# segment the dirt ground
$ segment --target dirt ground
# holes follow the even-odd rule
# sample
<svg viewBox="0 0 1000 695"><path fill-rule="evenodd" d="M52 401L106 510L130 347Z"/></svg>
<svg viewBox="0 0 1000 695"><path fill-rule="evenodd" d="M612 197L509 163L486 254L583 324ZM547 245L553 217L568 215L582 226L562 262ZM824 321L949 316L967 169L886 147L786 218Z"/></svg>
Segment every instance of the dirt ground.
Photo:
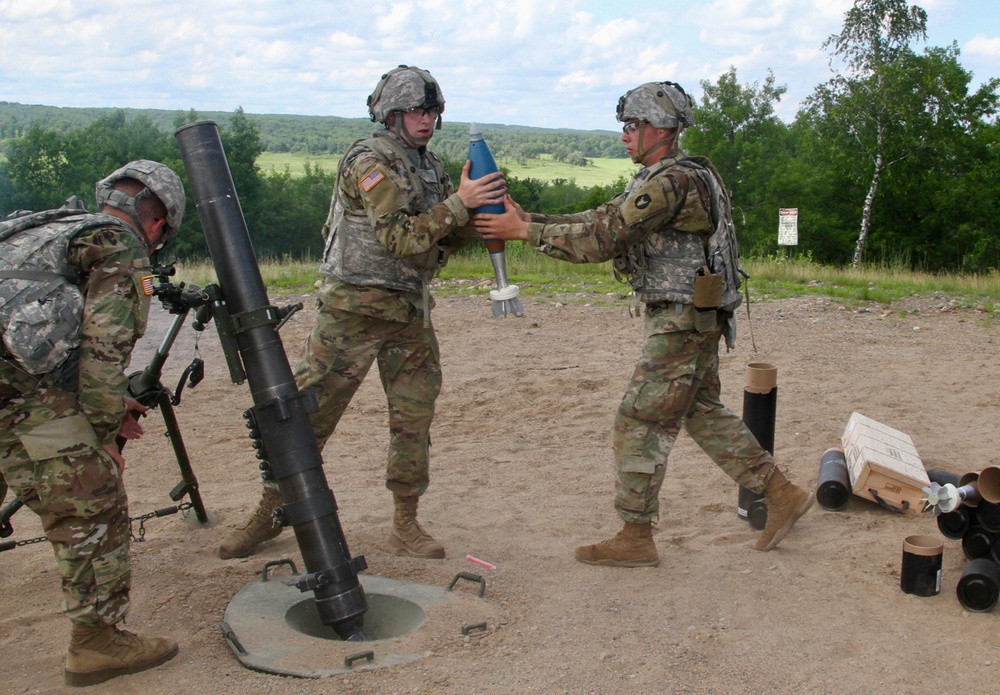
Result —
<svg viewBox="0 0 1000 695"><path fill-rule="evenodd" d="M434 314L446 376L433 432L431 485L421 504L421 521L448 549L445 561L400 559L386 552L392 500L383 483L387 444L387 412L377 376L369 376L324 452L325 469L352 554L365 556L372 576L444 588L460 571L482 576L486 591L480 601L476 581L456 584L460 606L434 613L407 637L369 642L377 658L348 672L311 680L251 671L236 658L219 627L233 598L259 579L264 562L288 558L303 567L295 536L287 531L249 560L218 560L216 545L258 500L257 468L241 414L251 403L248 387L231 383L213 326L200 336L199 351L208 366L204 383L186 391L176 411L204 501L218 525L199 529L177 514L144 522L144 541L133 543L133 608L128 625L139 632L172 634L182 646L179 656L162 667L90 688L99 693L740 693L995 692L1000 679L1000 613L968 613L954 592L965 562L959 541L943 539L933 517L896 514L856 497L839 513L814 506L778 548L765 554L750 548L758 533L736 515L737 487L682 433L674 450L661 497L663 510L654 536L663 560L657 569L594 568L573 561L573 547L608 537L621 526L612 506L611 423L640 347L643 321L630 317L626 301L606 297L524 298L525 317L492 319L486 293L470 298L440 298ZM1000 462L998 324L984 310L936 297L852 308L818 295L753 304L750 326L741 312L739 346L721 358L725 402L741 414L746 365L763 361L779 368L775 453L795 481L814 488L821 454L838 441L854 410L910 434L926 466L962 473ZM0 680L6 693L62 693L62 668L69 625L59 611L60 595L50 548L26 543L0 555ZM126 448L126 478L133 518L166 506L179 474L158 413L144 420L147 436ZM905 594L899 588L902 541L910 534L932 534L945 540L942 592L928 599ZM280 332L293 362L312 320L311 299L272 296L275 305L300 300L307 304ZM194 353L192 328L186 324L171 352L163 380L171 389ZM171 321L157 305L150 329L132 363L142 367ZM12 518L15 541L40 534L36 517L23 510ZM381 656L398 649L415 649L422 659L377 669ZM330 665L337 669L343 658L343 643L332 643ZM468 553L496 565L492 571L467 561ZM486 627L463 630L482 613Z"/></svg>

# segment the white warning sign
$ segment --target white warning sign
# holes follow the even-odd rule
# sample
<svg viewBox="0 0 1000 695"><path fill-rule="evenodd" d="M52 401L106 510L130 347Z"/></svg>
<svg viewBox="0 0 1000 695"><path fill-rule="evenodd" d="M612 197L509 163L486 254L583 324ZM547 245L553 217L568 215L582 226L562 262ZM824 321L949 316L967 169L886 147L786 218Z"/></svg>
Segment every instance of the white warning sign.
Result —
<svg viewBox="0 0 1000 695"><path fill-rule="evenodd" d="M798 237L797 226L798 208L780 208L779 213L778 244L781 246L793 246L797 245Z"/></svg>

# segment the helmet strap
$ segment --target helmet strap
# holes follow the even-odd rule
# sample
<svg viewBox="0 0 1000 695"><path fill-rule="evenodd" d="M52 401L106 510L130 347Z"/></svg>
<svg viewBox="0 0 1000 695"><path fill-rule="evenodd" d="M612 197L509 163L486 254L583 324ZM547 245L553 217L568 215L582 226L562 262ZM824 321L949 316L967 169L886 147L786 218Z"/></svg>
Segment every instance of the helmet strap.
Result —
<svg viewBox="0 0 1000 695"><path fill-rule="evenodd" d="M411 134L406 127L402 112L398 111L394 120L392 131L403 139L405 143L415 148L424 147L429 143L431 137L419 138ZM440 123L440 115L438 119Z"/></svg>
<svg viewBox="0 0 1000 695"><path fill-rule="evenodd" d="M671 148L676 139L676 129L674 129L674 135L662 138L651 143L648 147L644 147L644 135L647 129L641 128L639 132L636 154L633 157L633 163L642 163L643 159L650 153L665 145L671 144ZM645 125L646 121L640 121Z"/></svg>
<svg viewBox="0 0 1000 695"><path fill-rule="evenodd" d="M140 201L153 195L152 191L147 187L134 196L129 196L120 190L112 189L108 194L103 204L113 207L123 212L134 222L136 229L144 240L148 244L143 223L140 218L138 208Z"/></svg>

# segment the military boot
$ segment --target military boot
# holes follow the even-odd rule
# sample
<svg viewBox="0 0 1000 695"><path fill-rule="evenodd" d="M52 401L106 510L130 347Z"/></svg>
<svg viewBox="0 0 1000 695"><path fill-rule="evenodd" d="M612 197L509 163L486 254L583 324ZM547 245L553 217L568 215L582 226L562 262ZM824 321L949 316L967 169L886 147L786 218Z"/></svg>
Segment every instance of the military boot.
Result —
<svg viewBox="0 0 1000 695"><path fill-rule="evenodd" d="M812 505L815 498L814 494L792 484L777 467L775 467L765 489L767 508L767 521L763 532L755 546L756 550L767 551L775 547L787 534L796 522Z"/></svg>
<svg viewBox="0 0 1000 695"><path fill-rule="evenodd" d="M421 528L416 519L418 502L419 497L404 497L394 494L394 504L395 508L393 528L390 533L389 544L394 554L401 556L435 559L445 558L445 548Z"/></svg>
<svg viewBox="0 0 1000 695"><path fill-rule="evenodd" d="M652 522L638 523L625 522L624 528L611 538L596 544L578 547L575 552L575 558L582 563L605 566L632 567L658 566L660 559L652 537Z"/></svg>
<svg viewBox="0 0 1000 695"><path fill-rule="evenodd" d="M281 504L282 500L279 490L266 486L258 506L241 526L234 530L223 540L218 549L217 554L220 559L244 558L253 554L260 543L277 537L281 532L283 528L276 520L274 516L274 510Z"/></svg>
<svg viewBox="0 0 1000 695"><path fill-rule="evenodd" d="M173 658L178 652L177 642L168 638L146 638L124 630L119 630L116 625L102 626L87 626L74 624L68 649L64 676L66 685L79 687L97 684L118 676L136 673L155 667Z"/></svg>

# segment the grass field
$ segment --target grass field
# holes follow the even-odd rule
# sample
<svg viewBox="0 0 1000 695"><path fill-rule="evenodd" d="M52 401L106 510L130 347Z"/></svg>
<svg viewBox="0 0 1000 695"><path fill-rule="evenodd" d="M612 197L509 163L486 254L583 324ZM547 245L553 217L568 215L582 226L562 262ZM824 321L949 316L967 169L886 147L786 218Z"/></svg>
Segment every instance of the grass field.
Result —
<svg viewBox="0 0 1000 695"><path fill-rule="evenodd" d="M888 304L909 296L938 295L951 297L956 306L980 306L985 312L983 320L991 320L1000 305L1000 273L993 272L981 275L915 272L904 268L868 267L855 270L817 264L807 259L762 258L741 260L741 266L750 276L749 291L754 301L785 298L811 294L832 296L847 304L878 302ZM573 264L557 261L535 252L521 244L508 244L507 267L509 278L527 296L558 296L565 302L618 303L630 289L616 280L610 262L598 264ZM457 254L440 274L442 282L434 291L438 296L486 294L492 287L493 269L484 248L476 246ZM317 260L304 261L261 261L260 270L270 292L303 293L311 291L319 277ZM217 282L215 271L209 261L178 265L178 279L200 286Z"/></svg>
<svg viewBox="0 0 1000 695"><path fill-rule="evenodd" d="M599 158L591 159L591 166L581 167L553 161L550 157L529 160L525 165L510 161L501 160L497 163L508 170L512 176L519 178L533 178L546 182L550 182L557 179L575 180L576 184L584 188L614 183L621 175L629 179L637 168L628 158ZM306 162L320 166L326 171L335 172L340 156L324 155L317 156L300 153L277 153L263 152L256 161L263 171L282 171L287 167L293 176L301 175Z"/></svg>

